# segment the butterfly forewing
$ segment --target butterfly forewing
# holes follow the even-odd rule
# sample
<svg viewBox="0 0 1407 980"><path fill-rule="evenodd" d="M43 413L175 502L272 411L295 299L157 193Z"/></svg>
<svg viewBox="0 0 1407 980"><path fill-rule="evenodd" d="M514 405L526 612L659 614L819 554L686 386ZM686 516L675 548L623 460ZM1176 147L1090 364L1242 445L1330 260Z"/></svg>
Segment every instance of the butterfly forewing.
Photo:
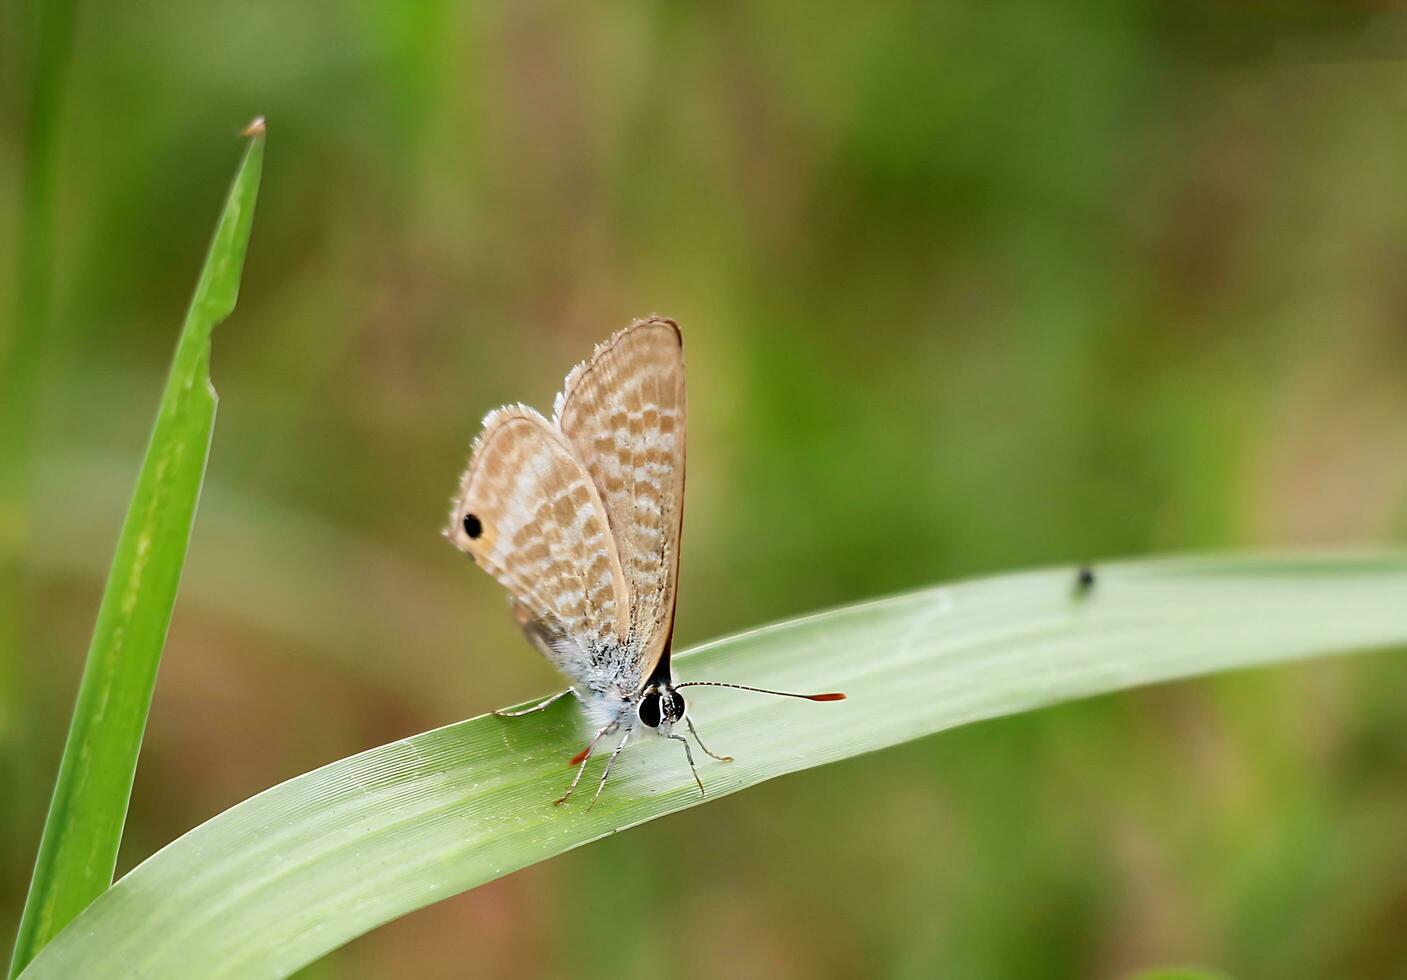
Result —
<svg viewBox="0 0 1407 980"><path fill-rule="evenodd" d="M592 358L572 371L556 404L555 421L589 474L605 506L629 596L629 620L633 642L641 644L641 684L648 678L670 639L673 622L684 492L686 404L682 338L675 322L654 318L636 322L597 348Z"/></svg>
<svg viewBox="0 0 1407 980"><path fill-rule="evenodd" d="M504 585L515 599L520 621L531 625L545 640L537 645L567 673L576 675L574 659L621 646L629 631L628 593L603 504L590 477L556 429L538 413L521 405L491 412L473 450L447 534L451 540ZM571 642L565 646L548 641L561 637Z"/></svg>

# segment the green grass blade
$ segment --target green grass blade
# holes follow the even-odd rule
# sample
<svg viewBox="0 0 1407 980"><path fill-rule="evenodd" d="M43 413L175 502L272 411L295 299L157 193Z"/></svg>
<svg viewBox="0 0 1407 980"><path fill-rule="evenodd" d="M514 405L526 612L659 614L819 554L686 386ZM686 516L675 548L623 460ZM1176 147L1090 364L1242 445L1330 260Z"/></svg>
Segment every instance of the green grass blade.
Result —
<svg viewBox="0 0 1407 980"><path fill-rule="evenodd" d="M249 131L251 137L229 193L186 318L106 584L11 963L12 977L60 930L111 884L157 670L175 599L206 464L217 401L208 377L212 328L234 310L264 155L262 122Z"/></svg>
<svg viewBox="0 0 1407 980"><path fill-rule="evenodd" d="M1122 563L1101 568L1092 592L1076 595L1074 569L1025 573L969 582L829 612L718 641L679 658L680 677L741 682L789 690L846 690L845 703L813 704L719 689L690 689L692 711L711 747L738 757L728 765L701 760L710 800L777 776L896 744L969 722L1160 681L1329 653L1407 645L1407 554L1196 558ZM373 749L281 784L225 812L169 845L109 889L32 963L24 978L139 975L144 977L286 975L380 923L606 835L701 802L677 745L647 737L623 754L600 805L588 812L585 798L554 808L568 776L565 760L583 744L576 711L564 701L545 713L512 720L484 716Z"/></svg>

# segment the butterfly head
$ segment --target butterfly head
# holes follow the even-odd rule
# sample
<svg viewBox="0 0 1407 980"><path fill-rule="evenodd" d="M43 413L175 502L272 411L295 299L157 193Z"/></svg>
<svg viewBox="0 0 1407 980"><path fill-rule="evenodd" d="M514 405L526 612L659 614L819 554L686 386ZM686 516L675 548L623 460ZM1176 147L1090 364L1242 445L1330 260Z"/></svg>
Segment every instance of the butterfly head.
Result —
<svg viewBox="0 0 1407 980"><path fill-rule="evenodd" d="M686 709L684 698L671 684L665 684L647 686L637 706L637 712L642 724L667 735L673 725L683 719Z"/></svg>

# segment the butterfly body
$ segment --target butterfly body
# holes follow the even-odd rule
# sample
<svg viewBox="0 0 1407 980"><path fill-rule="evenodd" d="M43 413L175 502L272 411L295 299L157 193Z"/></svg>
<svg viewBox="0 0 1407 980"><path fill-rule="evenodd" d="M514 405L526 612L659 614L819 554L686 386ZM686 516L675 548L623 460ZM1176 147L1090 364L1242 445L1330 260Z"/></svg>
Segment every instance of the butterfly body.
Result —
<svg viewBox="0 0 1407 980"><path fill-rule="evenodd" d="M609 641L584 649L566 636L547 637L539 624L530 622L522 625L531 642L571 681L571 690L595 731L614 724L632 723L645 694L645 686L640 675L640 665L644 658L644 648L639 640L619 644Z"/></svg>
<svg viewBox="0 0 1407 980"><path fill-rule="evenodd" d="M690 743L671 729L680 721L698 738L672 674L670 650L673 631L684 492L686 409L682 336L674 321L650 316L617 333L568 374L550 419L521 404L489 412L460 483L446 536L507 588L513 599L515 616L529 641L570 680L572 688L526 711L541 710L569 692L577 696L595 736L573 763L579 765L569 797L597 743L607 735L622 734L610 762L642 727L683 743L692 770Z"/></svg>

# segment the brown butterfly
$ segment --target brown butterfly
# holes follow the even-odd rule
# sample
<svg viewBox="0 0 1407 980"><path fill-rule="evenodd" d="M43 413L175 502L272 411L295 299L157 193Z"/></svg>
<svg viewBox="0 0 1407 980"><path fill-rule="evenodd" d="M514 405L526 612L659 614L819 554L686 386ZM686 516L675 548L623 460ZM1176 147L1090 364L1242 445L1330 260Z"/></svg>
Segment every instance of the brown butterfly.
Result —
<svg viewBox="0 0 1407 980"><path fill-rule="evenodd" d="M684 494L686 405L682 335L675 321L653 317L636 321L596 348L592 357L568 373L550 420L524 405L505 406L488 413L460 484L446 536L500 582L512 595L515 614L530 642L571 681L571 687L526 710L496 713L511 718L543 710L569 693L577 696L595 734L571 763L578 769L560 804L572 796L599 741L620 731L622 735L603 770L593 803L599 798L615 759L640 727L681 743L701 793L703 789L687 738L672 730L682 720L704 753L722 762L732 759L709 751L700 740L679 690L692 686L718 686L818 701L843 700L841 693L805 695L716 682L677 682L670 667Z"/></svg>

